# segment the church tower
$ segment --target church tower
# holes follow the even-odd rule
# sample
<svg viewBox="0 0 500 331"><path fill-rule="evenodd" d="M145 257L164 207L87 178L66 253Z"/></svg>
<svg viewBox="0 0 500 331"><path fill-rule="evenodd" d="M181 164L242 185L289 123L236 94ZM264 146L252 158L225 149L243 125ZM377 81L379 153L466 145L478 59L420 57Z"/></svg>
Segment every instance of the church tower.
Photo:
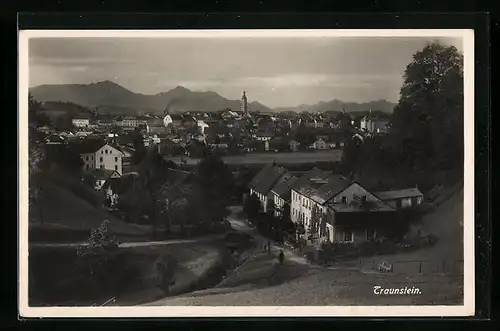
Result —
<svg viewBox="0 0 500 331"><path fill-rule="evenodd" d="M241 99L241 105L240 110L245 114L249 113L248 112L248 103L245 91L243 91L243 95Z"/></svg>

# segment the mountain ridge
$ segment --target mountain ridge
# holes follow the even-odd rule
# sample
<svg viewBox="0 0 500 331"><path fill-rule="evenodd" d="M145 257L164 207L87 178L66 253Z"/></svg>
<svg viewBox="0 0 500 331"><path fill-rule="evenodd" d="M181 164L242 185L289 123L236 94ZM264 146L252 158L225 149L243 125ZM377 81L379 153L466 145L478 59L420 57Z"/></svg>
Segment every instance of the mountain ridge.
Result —
<svg viewBox="0 0 500 331"><path fill-rule="evenodd" d="M30 91L34 98L42 102L58 101L75 103L85 107L94 108L104 107L109 114L137 114L149 112L159 114L163 113L167 108L172 113L194 110L210 112L226 109L240 110L240 100L230 100L213 91L194 91L179 85L167 91L154 94L143 94L134 92L110 80L106 80L87 84L49 84L32 87ZM322 101L312 105L301 105L294 107L286 107L270 108L256 101L249 102L250 111L272 112L287 111L310 111L317 112L332 111L344 109L349 112L371 109L392 113L394 104L384 100L372 101L367 103L345 102L335 99L330 101Z"/></svg>

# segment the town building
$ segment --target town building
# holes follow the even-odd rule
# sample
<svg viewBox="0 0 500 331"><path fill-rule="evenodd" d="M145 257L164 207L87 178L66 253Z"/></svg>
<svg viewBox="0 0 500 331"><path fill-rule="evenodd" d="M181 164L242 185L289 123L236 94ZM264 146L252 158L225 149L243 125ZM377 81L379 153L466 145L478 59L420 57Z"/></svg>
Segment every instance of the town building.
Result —
<svg viewBox="0 0 500 331"><path fill-rule="evenodd" d="M250 195L254 195L255 194L260 201L262 207L261 211L265 213L268 211L269 200L274 198L270 193L275 184L279 181L286 172L286 169L272 164L266 164L259 172L251 181L248 186Z"/></svg>
<svg viewBox="0 0 500 331"><path fill-rule="evenodd" d="M275 187L270 191L273 195L274 205L274 217L282 217L284 212L287 207L291 211L290 203L291 197L291 186L299 179L291 174L290 177L286 178L281 182L275 185Z"/></svg>
<svg viewBox="0 0 500 331"><path fill-rule="evenodd" d="M409 188L407 189L397 190L376 192L375 195L383 201L389 205L397 210L406 209L420 206L423 202L423 193L418 190L418 188Z"/></svg>
<svg viewBox="0 0 500 331"><path fill-rule="evenodd" d="M289 143L289 150L292 152L298 152L299 150L300 143L295 140L291 140Z"/></svg>
<svg viewBox="0 0 500 331"><path fill-rule="evenodd" d="M385 132L389 123L389 120L376 118L372 116L371 111L370 111L369 115L363 117L360 121L360 129L361 129L370 133L381 133Z"/></svg>
<svg viewBox="0 0 500 331"><path fill-rule="evenodd" d="M120 178L121 176L122 175L115 170L101 169L90 169L85 172L86 173L90 174L93 176L94 184L94 189L97 190L101 190L106 181L107 181L111 178Z"/></svg>
<svg viewBox="0 0 500 331"><path fill-rule="evenodd" d="M85 139L83 142L75 144L75 148L83 161L84 165L83 166L84 170L99 169L116 170L121 176L122 172L122 159L124 155L120 149L98 139Z"/></svg>
<svg viewBox="0 0 500 331"><path fill-rule="evenodd" d="M164 126L167 127L178 128L182 126L182 116L179 114L166 114L163 119Z"/></svg>
<svg viewBox="0 0 500 331"><path fill-rule="evenodd" d="M368 240L375 240L377 236L381 236L387 228L387 223L392 221L395 209L386 203L376 195L371 193L361 185L342 176L317 169L313 169L291 185L291 218L294 223L299 224L305 229L305 235L307 239L316 243L326 242L359 243ZM317 217L321 224L318 228L316 233L312 232L312 217Z"/></svg>
<svg viewBox="0 0 500 331"><path fill-rule="evenodd" d="M90 119L87 117L78 117L72 119L72 123L75 127L80 128L88 127L90 123Z"/></svg>
<svg viewBox="0 0 500 331"><path fill-rule="evenodd" d="M322 150L330 148L330 147L323 139L319 138L313 144L313 148L318 150Z"/></svg>

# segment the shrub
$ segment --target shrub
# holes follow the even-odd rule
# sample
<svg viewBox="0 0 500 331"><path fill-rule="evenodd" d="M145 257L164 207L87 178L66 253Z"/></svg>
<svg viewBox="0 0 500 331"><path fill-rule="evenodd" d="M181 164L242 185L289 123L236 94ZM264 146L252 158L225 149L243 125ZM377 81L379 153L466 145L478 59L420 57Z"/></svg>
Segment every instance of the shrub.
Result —
<svg viewBox="0 0 500 331"><path fill-rule="evenodd" d="M172 286L175 285L175 281L174 277L177 266L178 267L179 263L175 257L169 254L167 254L162 256L156 264L156 267L158 275L158 285L165 293L169 293Z"/></svg>
<svg viewBox="0 0 500 331"><path fill-rule="evenodd" d="M90 236L85 245L78 247L77 252L77 261L75 271L75 275L80 286L84 287L93 297L110 293L114 295L130 286L135 281L138 274L138 270L128 262L129 258L124 251L120 253L117 240L109 234L108 227L109 222L106 220L101 223L99 228L92 230Z"/></svg>

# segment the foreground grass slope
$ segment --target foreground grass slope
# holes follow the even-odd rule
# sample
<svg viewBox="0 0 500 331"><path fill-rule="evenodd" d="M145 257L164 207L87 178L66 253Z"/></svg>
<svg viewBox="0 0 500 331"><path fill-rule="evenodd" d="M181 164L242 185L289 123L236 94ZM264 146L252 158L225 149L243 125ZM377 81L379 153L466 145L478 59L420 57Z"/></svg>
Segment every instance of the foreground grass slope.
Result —
<svg viewBox="0 0 500 331"><path fill-rule="evenodd" d="M105 210L102 205L102 201L103 197L97 192L74 179L63 172L55 172L55 170L42 175L36 179L43 190L43 200L33 205L30 209L30 230L43 231L41 230L84 232L99 226L102 221L106 219L110 221L109 228L112 233L119 235L148 235L151 231L149 226L139 225L126 223L117 219ZM40 222L40 206L41 208L41 215L44 223Z"/></svg>

